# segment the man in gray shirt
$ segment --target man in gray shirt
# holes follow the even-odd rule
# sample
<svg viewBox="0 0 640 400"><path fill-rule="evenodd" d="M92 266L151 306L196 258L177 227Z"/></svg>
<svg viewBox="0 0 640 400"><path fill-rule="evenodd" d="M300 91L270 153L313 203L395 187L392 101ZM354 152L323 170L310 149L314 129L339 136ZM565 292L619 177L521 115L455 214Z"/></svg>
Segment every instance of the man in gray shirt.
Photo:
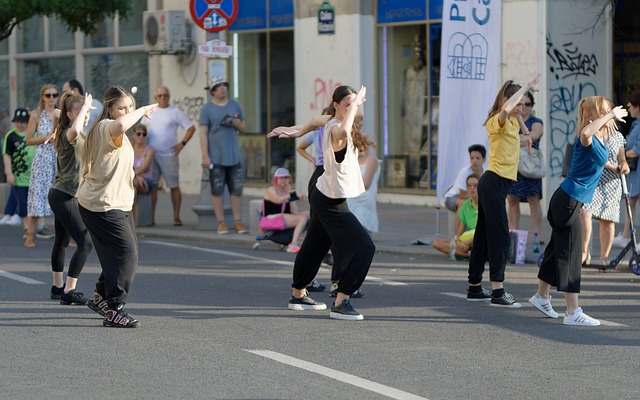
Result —
<svg viewBox="0 0 640 400"><path fill-rule="evenodd" d="M228 98L229 83L223 78L213 78L209 86L211 101L202 107L200 115L200 138L203 168L209 168L213 207L217 222L217 229L218 235L228 233L228 227L224 219L223 196L225 183L229 190L235 229L237 233L247 233L246 229L242 222L242 195L245 172L239 145L239 135L245 131L245 124L242 110L238 102Z"/></svg>

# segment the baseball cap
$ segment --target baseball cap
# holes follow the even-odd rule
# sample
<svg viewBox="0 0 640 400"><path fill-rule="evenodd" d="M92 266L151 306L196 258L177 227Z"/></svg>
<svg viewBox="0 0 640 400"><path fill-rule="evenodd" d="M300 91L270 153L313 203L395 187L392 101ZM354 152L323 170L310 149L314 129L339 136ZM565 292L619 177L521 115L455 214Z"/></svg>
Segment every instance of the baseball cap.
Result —
<svg viewBox="0 0 640 400"><path fill-rule="evenodd" d="M29 120L29 111L23 108L19 108L15 110L13 120L12 118L11 122L28 122Z"/></svg>

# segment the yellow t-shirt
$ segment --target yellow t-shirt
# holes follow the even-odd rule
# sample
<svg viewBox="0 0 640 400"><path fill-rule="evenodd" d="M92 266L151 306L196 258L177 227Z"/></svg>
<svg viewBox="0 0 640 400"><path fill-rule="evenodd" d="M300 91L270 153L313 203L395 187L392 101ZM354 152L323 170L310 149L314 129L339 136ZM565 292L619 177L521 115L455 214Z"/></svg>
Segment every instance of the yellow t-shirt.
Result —
<svg viewBox="0 0 640 400"><path fill-rule="evenodd" d="M488 132L489 150L489 154L488 171L492 171L502 177L515 181L517 180L517 174L520 151L519 125L516 117L507 117L503 126L501 128L498 121L498 113L487 121L486 128Z"/></svg>
<svg viewBox="0 0 640 400"><path fill-rule="evenodd" d="M131 212L135 194L133 184L134 172L133 167L134 151L130 142L126 135L123 136L122 146L116 147L108 130L113 120L104 120L99 122L96 130L90 134L99 135L98 140L99 146L97 155L90 172L85 172L77 194L79 205L93 212L103 212L114 209Z"/></svg>

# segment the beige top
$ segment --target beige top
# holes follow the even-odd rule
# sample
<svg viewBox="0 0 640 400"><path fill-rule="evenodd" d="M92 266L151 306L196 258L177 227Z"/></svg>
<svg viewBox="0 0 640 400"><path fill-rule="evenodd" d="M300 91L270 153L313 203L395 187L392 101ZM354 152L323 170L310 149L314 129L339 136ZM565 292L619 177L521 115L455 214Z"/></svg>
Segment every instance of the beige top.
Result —
<svg viewBox="0 0 640 400"><path fill-rule="evenodd" d="M332 129L342 121L336 119L331 119L325 126L323 141L324 172L317 180L316 187L326 196L330 198L336 199L357 197L365 192L364 185L358 161L358 152L353 143L352 136L347 134L347 142L345 158L340 164L335 160L335 153L332 147L331 141Z"/></svg>
<svg viewBox="0 0 640 400"><path fill-rule="evenodd" d="M135 194L133 184L134 172L133 168L134 152L132 145L126 135L123 136L122 146L117 147L114 143L108 128L114 120L103 120L99 122L96 131L89 134L98 134L99 147L96 159L93 163L90 173L85 171L77 193L79 205L93 212L102 212L114 209L131 212Z"/></svg>

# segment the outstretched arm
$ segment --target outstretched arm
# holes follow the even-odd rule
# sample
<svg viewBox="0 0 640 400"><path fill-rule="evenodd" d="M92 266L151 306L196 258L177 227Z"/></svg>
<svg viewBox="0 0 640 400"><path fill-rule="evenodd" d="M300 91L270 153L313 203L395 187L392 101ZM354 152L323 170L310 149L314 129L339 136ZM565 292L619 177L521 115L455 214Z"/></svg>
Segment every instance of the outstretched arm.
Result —
<svg viewBox="0 0 640 400"><path fill-rule="evenodd" d="M85 120L91 109L97 109L94 107L92 107L92 94L85 94L85 100L80 111L70 127L67 131L67 139L71 142L75 140L79 132L83 131Z"/></svg>
<svg viewBox="0 0 640 400"><path fill-rule="evenodd" d="M308 122L302 125L296 125L288 127L277 127L267 134L268 139L269 138L277 137L282 138L295 138L300 137L304 135L309 132L313 131L326 124L332 116L326 115L322 115L320 116L312 117Z"/></svg>
<svg viewBox="0 0 640 400"><path fill-rule="evenodd" d="M498 121L502 127L507 117L513 110L517 106L521 99L527 91L531 89L536 91L536 85L538 84L540 76L537 72L534 72L531 81L522 86L519 90L504 103L498 117Z"/></svg>
<svg viewBox="0 0 640 400"><path fill-rule="evenodd" d="M583 129L580 133L580 140L582 145L587 147L591 145L592 141L592 137L597 131L608 123L613 120L624 122L623 118L627 116L628 112L622 106L618 106L608 112L603 116L594 121L592 121L587 125Z"/></svg>

